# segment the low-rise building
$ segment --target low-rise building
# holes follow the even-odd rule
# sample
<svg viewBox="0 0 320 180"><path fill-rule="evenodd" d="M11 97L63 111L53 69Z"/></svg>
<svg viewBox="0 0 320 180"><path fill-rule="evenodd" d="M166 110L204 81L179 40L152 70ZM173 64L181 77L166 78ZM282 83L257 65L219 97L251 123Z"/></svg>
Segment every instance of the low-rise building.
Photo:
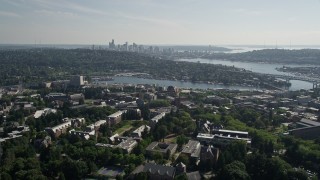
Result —
<svg viewBox="0 0 320 180"><path fill-rule="evenodd" d="M132 172L130 177L128 178L130 179L134 179L134 175L139 173L144 172L148 174L148 179L157 180L172 180L174 179L176 170L175 167L169 166L160 165L151 163L146 163L145 165L141 165L139 166Z"/></svg>
<svg viewBox="0 0 320 180"><path fill-rule="evenodd" d="M319 137L320 135L320 122L310 120L302 118L300 121L296 123L296 127L293 129L289 130L289 134L294 136L297 137L305 139L315 139Z"/></svg>
<svg viewBox="0 0 320 180"><path fill-rule="evenodd" d="M209 145L210 146L203 146L201 147L200 158L200 163L206 166L211 166L211 167L217 162L219 155L219 149Z"/></svg>
<svg viewBox="0 0 320 180"><path fill-rule="evenodd" d="M34 118L38 119L39 118L42 116L45 116L51 113L55 113L58 111L56 109L46 108L42 110L37 110L34 115Z"/></svg>
<svg viewBox="0 0 320 180"><path fill-rule="evenodd" d="M120 148L121 149L125 152L129 154L138 144L136 140L132 139L126 139L128 140L124 140L116 146L116 148Z"/></svg>
<svg viewBox="0 0 320 180"><path fill-rule="evenodd" d="M201 146L199 141L193 140L189 140L187 144L184 147L181 153L186 155L192 158L198 159L199 157Z"/></svg>
<svg viewBox="0 0 320 180"><path fill-rule="evenodd" d="M101 125L105 124L108 122L105 120L101 120L97 121L95 123L91 124L86 127L86 131L94 131L92 130L98 131L100 129Z"/></svg>
<svg viewBox="0 0 320 180"><path fill-rule="evenodd" d="M4 138L0 138L0 143L3 142L7 141L8 140L15 139L23 136L21 135L26 132L29 132L30 130L31 129L27 126L18 126L14 129L16 130L14 130L9 133L7 133L8 136Z"/></svg>
<svg viewBox="0 0 320 180"><path fill-rule="evenodd" d="M231 102L231 100L227 98L223 98L218 96L212 95L211 96L207 96L205 100L205 102L211 104L219 106L226 104L230 104Z"/></svg>
<svg viewBox="0 0 320 180"><path fill-rule="evenodd" d="M197 139L201 142L208 143L206 144L211 144L220 146L224 146L228 144L232 141L236 140L240 140L245 141L249 146L251 143L251 138L249 138L248 133L248 132L239 131L235 131L220 129L216 129L212 131L212 134L206 134L200 133L197 135Z"/></svg>
<svg viewBox="0 0 320 180"><path fill-rule="evenodd" d="M143 133L144 132L145 132L149 133L151 128L150 127L146 125L143 125L141 126L135 130L131 133L131 137L136 137L141 138Z"/></svg>
<svg viewBox="0 0 320 180"><path fill-rule="evenodd" d="M168 143L153 142L146 148L146 152L151 156L155 153L161 153L163 156L164 157L168 158L173 154L176 152L178 145L173 143L167 144Z"/></svg>
<svg viewBox="0 0 320 180"><path fill-rule="evenodd" d="M117 124L121 121L123 116L126 112L126 110L122 110L124 111L119 111L115 113L110 115L107 117L107 121L110 127L111 126Z"/></svg>
<svg viewBox="0 0 320 180"><path fill-rule="evenodd" d="M151 128L154 128L155 126L158 122L160 120L166 116L166 114L167 113L163 112L159 114L154 117L150 120L150 124Z"/></svg>
<svg viewBox="0 0 320 180"><path fill-rule="evenodd" d="M94 137L95 136L95 132L94 130L90 131L77 131L74 129L73 129L69 131L70 134L78 136L82 138L82 139L86 139L87 141L90 137Z"/></svg>
<svg viewBox="0 0 320 180"><path fill-rule="evenodd" d="M296 98L299 104L303 105L307 105L308 103L309 102L313 99L309 96L301 95L300 96L296 96L298 97Z"/></svg>
<svg viewBox="0 0 320 180"><path fill-rule="evenodd" d="M58 125L53 127L49 127L45 128L45 131L53 137L58 137L62 134L64 134L66 133L68 128L73 127L79 127L80 125L85 123L85 119L83 118L73 118L75 119L68 118L64 118L63 120L64 122Z"/></svg>
<svg viewBox="0 0 320 180"><path fill-rule="evenodd" d="M65 134L66 133L68 128L71 127L71 123L72 125L71 121L68 121L63 123L53 127L49 127L45 128L45 131L53 137L57 137L56 138L60 136L61 134Z"/></svg>
<svg viewBox="0 0 320 180"><path fill-rule="evenodd" d="M45 98L46 100L51 101L55 101L57 100L65 102L69 100L69 98L66 94L62 93L51 93L45 96Z"/></svg>
<svg viewBox="0 0 320 180"><path fill-rule="evenodd" d="M129 154L138 144L139 143L135 140L131 138L127 138L129 139L123 139L119 144L115 145L99 143L96 144L97 147L116 148L122 149L125 153Z"/></svg>

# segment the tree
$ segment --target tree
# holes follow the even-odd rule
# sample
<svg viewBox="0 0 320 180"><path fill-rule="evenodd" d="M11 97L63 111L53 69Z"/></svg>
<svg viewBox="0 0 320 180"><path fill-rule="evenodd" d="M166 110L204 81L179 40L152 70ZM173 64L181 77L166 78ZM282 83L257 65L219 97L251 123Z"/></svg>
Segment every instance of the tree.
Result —
<svg viewBox="0 0 320 180"><path fill-rule="evenodd" d="M9 180L13 179L12 178L11 175L5 172L2 172L0 175L0 179Z"/></svg>
<svg viewBox="0 0 320 180"><path fill-rule="evenodd" d="M186 174L187 173L182 173L184 174L180 174L176 176L175 176L174 180L188 180L188 178Z"/></svg>
<svg viewBox="0 0 320 180"><path fill-rule="evenodd" d="M181 135L177 137L176 143L178 144L178 148L181 149L183 144L186 144L188 142L188 138L184 135Z"/></svg>
<svg viewBox="0 0 320 180"><path fill-rule="evenodd" d="M227 180L250 180L250 177L246 171L246 167L245 166L242 162L238 161L235 161L225 166L218 175L218 177L217 178L222 180L226 179Z"/></svg>
<svg viewBox="0 0 320 180"><path fill-rule="evenodd" d="M141 172L137 174L135 174L134 179L143 180L147 180L148 178L148 174L145 172Z"/></svg>
<svg viewBox="0 0 320 180"><path fill-rule="evenodd" d="M87 174L89 169L88 168L87 164L83 161L74 161L70 159L66 159L68 160L63 161L62 166L62 170L64 174L66 179L81 179Z"/></svg>
<svg viewBox="0 0 320 180"><path fill-rule="evenodd" d="M288 175L288 179L293 180L308 180L309 178L308 179L308 175L303 169L299 169L295 170L293 169L289 169L287 175Z"/></svg>
<svg viewBox="0 0 320 180"><path fill-rule="evenodd" d="M180 154L176 161L177 162L182 162L184 164L188 167L190 164L190 160L188 156L184 154Z"/></svg>
<svg viewBox="0 0 320 180"><path fill-rule="evenodd" d="M166 136L168 132L167 127L163 125L162 125L157 128L157 132L159 136L159 138L163 140L164 142L164 139Z"/></svg>
<svg viewBox="0 0 320 180"><path fill-rule="evenodd" d="M157 152L155 152L155 154L154 152L152 157L154 161L155 160L157 162L162 162L163 160L163 155L161 153Z"/></svg>

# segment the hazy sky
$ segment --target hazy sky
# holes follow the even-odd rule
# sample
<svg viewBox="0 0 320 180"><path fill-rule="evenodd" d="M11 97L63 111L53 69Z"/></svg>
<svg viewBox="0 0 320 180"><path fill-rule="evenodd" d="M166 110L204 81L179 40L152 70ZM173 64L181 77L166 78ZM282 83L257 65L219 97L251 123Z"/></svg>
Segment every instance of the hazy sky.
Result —
<svg viewBox="0 0 320 180"><path fill-rule="evenodd" d="M220 45L227 44L291 44L310 45L320 44L320 0L191 0L0 0L0 43L23 43L34 44L35 42L45 44L105 44L113 38L117 43L132 42L140 44L204 44Z"/></svg>

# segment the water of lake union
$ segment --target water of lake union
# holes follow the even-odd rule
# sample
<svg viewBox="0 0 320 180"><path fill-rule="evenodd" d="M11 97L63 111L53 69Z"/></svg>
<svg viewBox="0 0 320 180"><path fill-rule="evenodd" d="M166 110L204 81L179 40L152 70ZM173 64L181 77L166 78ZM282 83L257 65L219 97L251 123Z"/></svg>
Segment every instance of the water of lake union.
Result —
<svg viewBox="0 0 320 180"><path fill-rule="evenodd" d="M112 81L107 81L108 84L155 84L161 86L174 86L182 88L205 89L222 89L245 90L253 90L257 89L256 87L240 86L230 86L219 84L196 83L181 81L164 80L148 79L141 78L135 77L119 76L115 76ZM282 75L288 75L288 73L277 71L276 69L284 66L280 64L267 64L247 62L239 62L223 60L213 60L207 59L195 58L193 59L179 59L175 61L197 62L211 64L219 64L229 66L233 66L238 68L242 68L254 72L269 74ZM290 80L291 84L289 90L312 89L312 83L304 81L298 80ZM294 67L298 67L302 65L284 65L287 66Z"/></svg>

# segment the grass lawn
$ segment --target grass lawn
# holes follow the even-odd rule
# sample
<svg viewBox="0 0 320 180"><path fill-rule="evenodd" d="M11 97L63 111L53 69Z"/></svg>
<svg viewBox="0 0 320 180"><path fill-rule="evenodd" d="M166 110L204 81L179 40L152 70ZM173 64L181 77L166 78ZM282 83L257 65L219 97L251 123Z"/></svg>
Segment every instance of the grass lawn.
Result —
<svg viewBox="0 0 320 180"><path fill-rule="evenodd" d="M168 137L167 135L167 138L164 139L164 142L169 143L176 143L177 136L176 135L172 135Z"/></svg>
<svg viewBox="0 0 320 180"><path fill-rule="evenodd" d="M126 121L124 125L116 130L115 129L115 133L118 133L120 135L124 133L126 131L131 130L129 129L133 128L132 122L133 123L132 121Z"/></svg>
<svg viewBox="0 0 320 180"><path fill-rule="evenodd" d="M92 105L94 100L92 99L85 99L84 102L85 104Z"/></svg>

